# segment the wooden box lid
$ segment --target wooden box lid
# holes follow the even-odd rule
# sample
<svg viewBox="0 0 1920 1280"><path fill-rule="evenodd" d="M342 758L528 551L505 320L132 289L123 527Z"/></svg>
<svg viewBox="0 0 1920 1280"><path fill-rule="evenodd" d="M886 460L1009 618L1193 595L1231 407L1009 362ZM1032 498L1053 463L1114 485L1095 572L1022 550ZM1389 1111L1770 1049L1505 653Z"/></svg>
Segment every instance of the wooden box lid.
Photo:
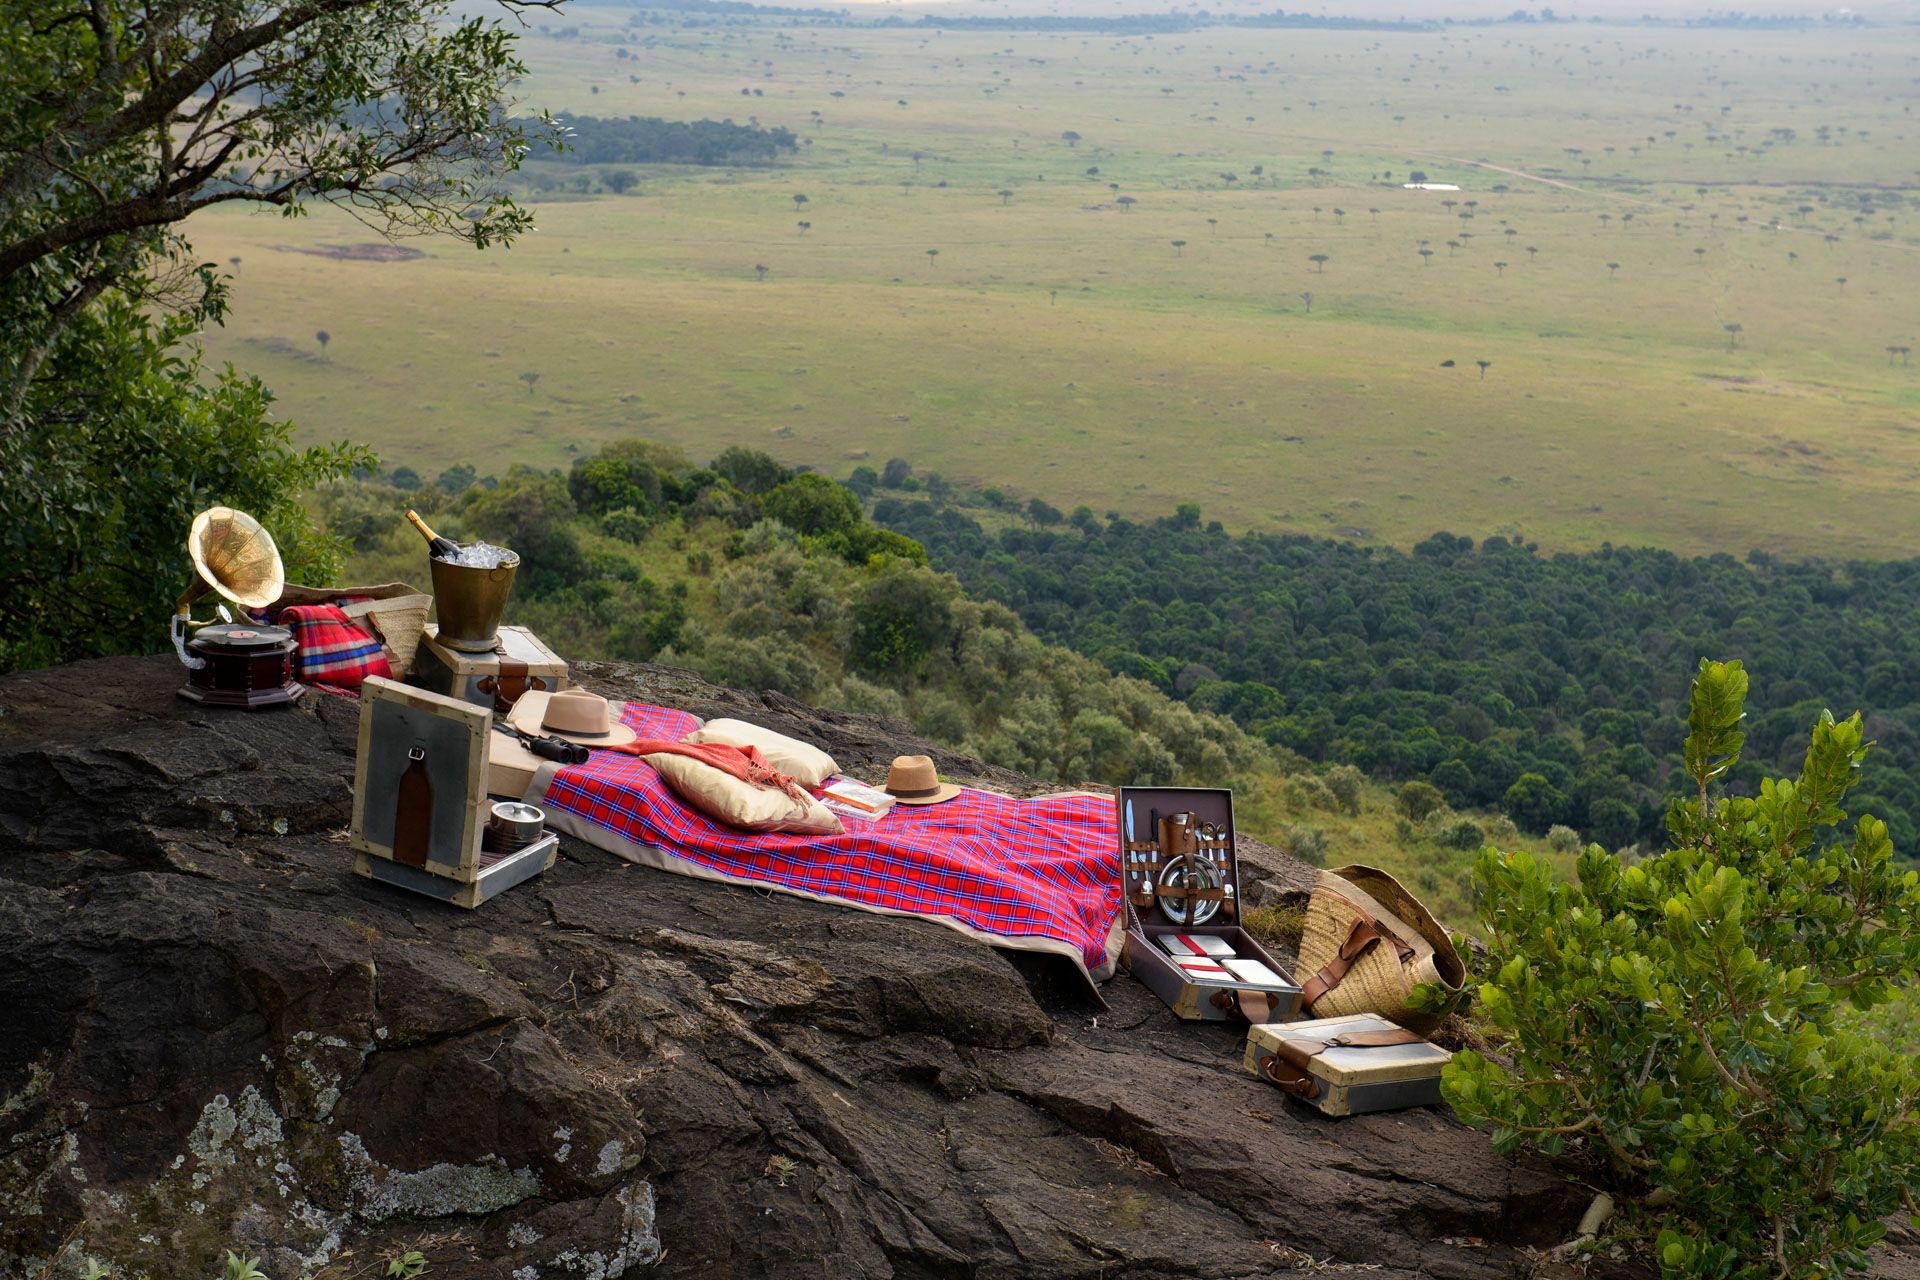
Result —
<svg viewBox="0 0 1920 1280"><path fill-rule="evenodd" d="M1202 852L1218 884L1206 884L1203 891L1219 902L1218 908L1196 923L1207 927L1241 924L1240 886L1234 847L1236 838L1232 790L1228 788L1122 786L1116 790L1116 830L1119 843L1122 890L1130 921L1142 926L1194 926L1189 900L1162 893L1165 882L1149 884L1167 873L1166 864L1155 870L1147 860L1157 855L1139 847L1156 841L1154 815L1164 818L1172 814L1191 813L1196 825L1205 824L1219 834L1205 843Z"/></svg>
<svg viewBox="0 0 1920 1280"><path fill-rule="evenodd" d="M492 715L489 709L374 676L363 682L350 841L355 852L393 861L400 777L410 766L410 751L419 748L433 793L424 872L468 883L478 878L481 835L488 809L486 791Z"/></svg>

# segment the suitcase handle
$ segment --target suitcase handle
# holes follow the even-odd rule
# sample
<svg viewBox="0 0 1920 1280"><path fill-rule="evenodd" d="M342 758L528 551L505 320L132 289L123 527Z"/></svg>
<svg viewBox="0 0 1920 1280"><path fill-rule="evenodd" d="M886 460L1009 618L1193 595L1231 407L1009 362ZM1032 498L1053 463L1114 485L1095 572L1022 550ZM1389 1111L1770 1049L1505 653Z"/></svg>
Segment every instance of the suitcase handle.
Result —
<svg viewBox="0 0 1920 1280"><path fill-rule="evenodd" d="M1273 1052L1262 1054L1257 1060L1258 1071L1272 1083L1293 1096L1309 1101L1319 1097L1319 1081L1308 1070L1310 1060L1327 1049L1336 1047L1371 1048L1422 1043L1424 1038L1404 1028L1389 1030L1355 1032L1336 1036L1324 1041L1283 1041Z"/></svg>

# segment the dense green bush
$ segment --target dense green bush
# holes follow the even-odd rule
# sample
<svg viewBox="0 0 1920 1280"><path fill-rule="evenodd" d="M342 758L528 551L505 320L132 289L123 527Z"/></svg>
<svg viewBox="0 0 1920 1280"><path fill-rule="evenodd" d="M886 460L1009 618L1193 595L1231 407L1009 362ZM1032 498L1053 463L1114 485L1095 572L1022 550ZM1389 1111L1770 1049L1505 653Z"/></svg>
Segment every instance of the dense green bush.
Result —
<svg viewBox="0 0 1920 1280"><path fill-rule="evenodd" d="M1747 677L1739 662L1702 662L1691 690L1683 759L1692 790L1669 808L1670 851L1628 867L1596 845L1578 857L1578 884L1558 883L1532 855L1483 850L1476 866L1487 951L1480 1001L1513 1058L1508 1068L1472 1051L1459 1053L1444 1074L1445 1095L1468 1123L1491 1124L1499 1151L1530 1142L1551 1153L1581 1143L1608 1163L1626 1207L1621 1230L1649 1240L1663 1275L1769 1280L1862 1269L1890 1211L1915 1208L1909 1189L1920 1175L1919 1077L1910 1058L1855 1026L1845 1012L1886 1005L1920 968L1920 873L1895 870L1886 824L1860 816L1848 841L1818 838L1847 818L1841 806L1867 755L1860 718L1818 717L1797 778L1764 781L1752 798L1725 793L1742 754Z"/></svg>
<svg viewBox="0 0 1920 1280"><path fill-rule="evenodd" d="M1411 822L1418 823L1435 811L1445 807L1445 798L1438 789L1425 782L1415 780L1402 784L1396 794L1396 805L1400 813Z"/></svg>
<svg viewBox="0 0 1920 1280"><path fill-rule="evenodd" d="M149 315L135 302L113 293L77 317L36 383L34 412L45 415L16 431L0 423L0 669L166 648L174 598L196 580L185 546L194 515L211 505L231 505L260 518L277 541L291 581L326 585L337 570L342 546L310 523L300 490L373 461L366 449L344 445L296 449L292 424L269 416L272 397L258 379L204 369L196 353L177 344L223 312L223 293L211 286L199 306L181 314Z"/></svg>

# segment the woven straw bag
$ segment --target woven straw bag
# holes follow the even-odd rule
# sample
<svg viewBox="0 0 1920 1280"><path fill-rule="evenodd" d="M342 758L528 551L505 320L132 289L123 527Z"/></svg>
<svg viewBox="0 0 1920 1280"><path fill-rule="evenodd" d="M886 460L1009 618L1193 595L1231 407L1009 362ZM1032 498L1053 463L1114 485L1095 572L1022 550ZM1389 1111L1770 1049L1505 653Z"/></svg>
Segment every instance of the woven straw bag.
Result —
<svg viewBox="0 0 1920 1280"><path fill-rule="evenodd" d="M412 670L417 650L432 602L433 597L404 582L366 587L318 588L288 584L272 607L276 609L294 606L333 604L342 599L352 599L356 602L341 607L348 616L368 623L394 656L393 677L399 680Z"/></svg>
<svg viewBox="0 0 1920 1280"><path fill-rule="evenodd" d="M1306 1016L1321 1018L1372 1013L1424 1035L1431 1032L1440 1019L1408 1008L1408 999L1415 984L1436 982L1457 993L1465 980L1465 968L1448 934L1424 906L1386 872L1358 864L1319 872L1309 901L1296 972L1304 976L1302 1006Z"/></svg>

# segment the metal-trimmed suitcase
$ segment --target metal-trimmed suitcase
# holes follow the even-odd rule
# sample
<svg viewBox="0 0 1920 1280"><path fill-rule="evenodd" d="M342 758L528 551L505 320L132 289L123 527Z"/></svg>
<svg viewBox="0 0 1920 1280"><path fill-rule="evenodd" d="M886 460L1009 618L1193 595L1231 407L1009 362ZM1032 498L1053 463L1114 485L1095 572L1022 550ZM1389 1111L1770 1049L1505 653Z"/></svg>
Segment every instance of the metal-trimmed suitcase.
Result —
<svg viewBox="0 0 1920 1280"><path fill-rule="evenodd" d="M1255 1025L1249 1029L1244 1068L1333 1117L1441 1103L1440 1074L1453 1055L1378 1015L1360 1014L1282 1024Z"/></svg>
<svg viewBox="0 0 1920 1280"><path fill-rule="evenodd" d="M512 705L525 690L559 691L567 687L568 664L525 627L505 626L498 628L496 649L482 653L455 650L439 642L437 625L428 624L417 652L411 683L435 693L501 711Z"/></svg>

